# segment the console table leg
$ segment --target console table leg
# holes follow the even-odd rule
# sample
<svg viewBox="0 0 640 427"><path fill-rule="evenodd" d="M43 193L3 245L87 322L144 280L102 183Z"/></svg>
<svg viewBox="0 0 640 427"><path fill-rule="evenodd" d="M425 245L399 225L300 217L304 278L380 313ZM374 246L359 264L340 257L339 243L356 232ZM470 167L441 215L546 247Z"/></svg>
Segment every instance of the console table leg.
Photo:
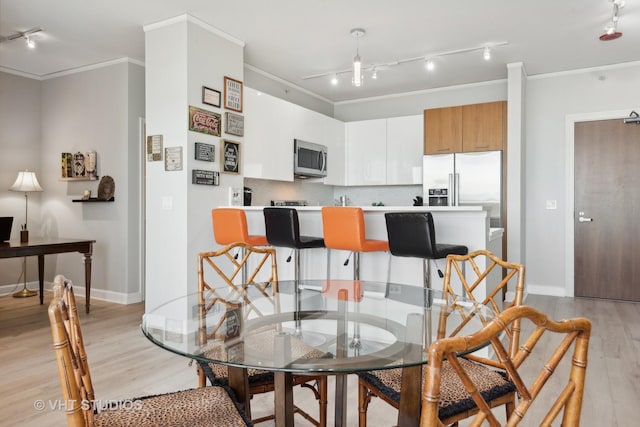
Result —
<svg viewBox="0 0 640 427"><path fill-rule="evenodd" d="M92 245L90 245L89 252L84 254L85 274L85 296L86 300L85 301L86 313L90 313L90 301L91 279L91 273L92 251Z"/></svg>
<svg viewBox="0 0 640 427"><path fill-rule="evenodd" d="M42 306L43 302L44 278L44 255L38 255L38 264L39 286L39 293L40 303Z"/></svg>

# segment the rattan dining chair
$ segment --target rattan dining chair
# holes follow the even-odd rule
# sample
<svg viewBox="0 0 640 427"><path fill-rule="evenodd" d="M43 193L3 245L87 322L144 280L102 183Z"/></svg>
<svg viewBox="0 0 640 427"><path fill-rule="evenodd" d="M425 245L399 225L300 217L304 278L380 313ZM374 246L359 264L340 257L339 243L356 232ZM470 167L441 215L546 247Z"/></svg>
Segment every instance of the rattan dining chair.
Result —
<svg viewBox="0 0 640 427"><path fill-rule="evenodd" d="M477 250L466 255L448 255L446 261L443 289L446 298L450 298L455 308L456 296L464 294L466 298L490 307L499 314L504 308L521 305L523 301L525 268L523 265L502 260L488 250ZM402 369L389 369L391 370L373 371L359 374L359 427L367 427L367 409L372 397L378 397L395 408L399 409ZM491 397L488 402L493 407L504 405L509 416L515 404L515 387L500 374L485 366L492 365L499 367L499 362L472 354L468 354L463 363L476 379L484 378L482 392ZM477 411L475 404L459 383L451 384L444 378L443 395L441 409L443 418L447 418L452 425ZM463 320L457 328L446 333L447 312L443 310L439 316L437 338L456 335L470 319ZM520 328L519 321L514 321L505 331L509 340L510 354L515 354L518 348ZM479 297L480 290L485 290L487 276L499 281L493 290L488 290L485 297ZM502 303L503 290L512 287L514 292L513 302Z"/></svg>
<svg viewBox="0 0 640 427"><path fill-rule="evenodd" d="M274 306L274 310L278 309L277 304L278 280L275 249L270 247L258 247L236 241L217 251L198 253L198 303L201 311L200 318L205 319L207 313L217 305L222 304L230 308L234 308L234 303L215 291L221 282L226 283L237 295L244 299L247 312L254 316L263 316L260 308L253 305L246 295L248 289L262 293ZM293 375L293 384L312 390L319 406L319 414L317 420L299 407L294 407L294 411L316 426L322 427L326 426L328 396L327 375ZM275 390L274 373L267 370L247 369L250 396ZM199 361L198 371L200 387L206 385L206 379L212 384L228 384L228 369L224 365ZM200 345L205 345L208 340L224 338L220 331L225 319L222 316L216 325L201 324L199 334ZM309 348L300 351L310 357L316 356L315 349ZM274 414L252 420L256 423L274 419ZM243 270L247 273L247 282L241 282L238 277ZM234 255L241 248L242 258L236 259ZM318 351L317 357L325 355ZM246 411L251 416L250 406ZM299 347L307 345L300 342Z"/></svg>
<svg viewBox="0 0 640 427"><path fill-rule="evenodd" d="M555 322L539 311L529 306L520 306L507 309L488 323L479 331L468 336L457 336L440 339L430 345L428 352L428 365L425 372L420 425L424 427L442 425L451 422L441 414L445 383L457 382L468 391L478 409L470 425L515 426L524 420L527 425L550 426L562 411L562 425L566 427L579 427L584 388L591 323L587 318L575 318ZM501 424L492 411L488 396L481 392L481 384L469 374L465 365L469 362L457 355L490 341L503 371L515 387L519 396L517 407L507 416L505 424ZM524 320L532 322L531 332L524 343L513 356L501 342L501 336L511 324ZM543 390L552 375L556 375L553 384L560 384L558 396L554 396ZM571 360L570 367L559 365L568 354ZM534 411L528 412L538 396L540 401ZM534 372L531 376L524 374L523 363L528 360L526 372ZM534 367L539 367L539 371L535 372ZM560 337L550 337L557 333ZM566 385L562 386L566 375Z"/></svg>
<svg viewBox="0 0 640 427"><path fill-rule="evenodd" d="M79 321L72 283L60 274L54 278L54 296L48 308L54 349L60 380L68 427L100 426L114 426L167 427L180 425L199 426L252 426L251 422L239 408L231 390L223 386L208 387L152 396L120 400L123 404L105 408L99 407L95 396Z"/></svg>

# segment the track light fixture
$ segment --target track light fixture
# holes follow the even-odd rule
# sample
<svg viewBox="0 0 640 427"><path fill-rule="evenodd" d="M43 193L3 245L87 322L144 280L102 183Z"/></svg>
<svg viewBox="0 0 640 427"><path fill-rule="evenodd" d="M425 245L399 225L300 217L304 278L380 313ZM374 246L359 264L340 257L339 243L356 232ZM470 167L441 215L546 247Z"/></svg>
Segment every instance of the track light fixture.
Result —
<svg viewBox="0 0 640 427"><path fill-rule="evenodd" d="M484 48L483 53L483 59L487 61L491 59L491 51L489 47L488 46Z"/></svg>
<svg viewBox="0 0 640 427"><path fill-rule="evenodd" d="M5 37L0 35L0 43L14 40L24 38L28 47L32 49L36 47L35 40L30 36L44 30L41 27L35 28L22 32L18 32Z"/></svg>
<svg viewBox="0 0 640 427"><path fill-rule="evenodd" d="M625 3L623 0L610 0L612 4L612 13L610 21L607 24L604 29L605 31L599 38L600 40L605 41L613 40L618 38L622 36L622 33L617 31L617 27L619 22L620 14L620 9L624 7Z"/></svg>
<svg viewBox="0 0 640 427"><path fill-rule="evenodd" d="M371 79L377 79L377 71L381 69L387 70L389 68L410 62L423 61L427 70L431 71L435 69L435 62L436 58L482 50L484 59L488 61L491 59L491 51L497 47L507 45L509 42L498 42L471 47L448 51L438 52L417 57L407 58L385 63L379 63L367 65L363 63L359 53L359 44L356 45L356 53L351 68L310 75L302 77L303 80L326 77L330 76L330 82L335 86L338 82L338 75L352 73L352 82L353 86L358 87L363 84L364 71L371 71ZM355 28L350 31L350 35L358 39L366 34L365 30L361 28Z"/></svg>

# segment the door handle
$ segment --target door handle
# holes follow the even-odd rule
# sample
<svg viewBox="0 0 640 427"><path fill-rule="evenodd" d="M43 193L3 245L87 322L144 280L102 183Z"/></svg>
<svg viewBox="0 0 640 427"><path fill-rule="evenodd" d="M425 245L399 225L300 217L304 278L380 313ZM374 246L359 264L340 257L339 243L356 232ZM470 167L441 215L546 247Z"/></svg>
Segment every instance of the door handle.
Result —
<svg viewBox="0 0 640 427"><path fill-rule="evenodd" d="M578 221L582 223L585 222L592 222L593 220L592 218L582 217L582 216L578 218Z"/></svg>

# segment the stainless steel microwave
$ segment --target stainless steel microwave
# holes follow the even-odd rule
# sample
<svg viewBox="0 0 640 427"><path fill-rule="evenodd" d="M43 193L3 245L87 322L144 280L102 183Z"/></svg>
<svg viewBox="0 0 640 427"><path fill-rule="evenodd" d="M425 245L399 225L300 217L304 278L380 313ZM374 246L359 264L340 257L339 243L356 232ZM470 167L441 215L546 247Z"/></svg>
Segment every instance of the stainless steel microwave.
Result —
<svg viewBox="0 0 640 427"><path fill-rule="evenodd" d="M303 141L298 139L294 139L294 175L298 177L325 177L327 174L327 147L319 144Z"/></svg>

